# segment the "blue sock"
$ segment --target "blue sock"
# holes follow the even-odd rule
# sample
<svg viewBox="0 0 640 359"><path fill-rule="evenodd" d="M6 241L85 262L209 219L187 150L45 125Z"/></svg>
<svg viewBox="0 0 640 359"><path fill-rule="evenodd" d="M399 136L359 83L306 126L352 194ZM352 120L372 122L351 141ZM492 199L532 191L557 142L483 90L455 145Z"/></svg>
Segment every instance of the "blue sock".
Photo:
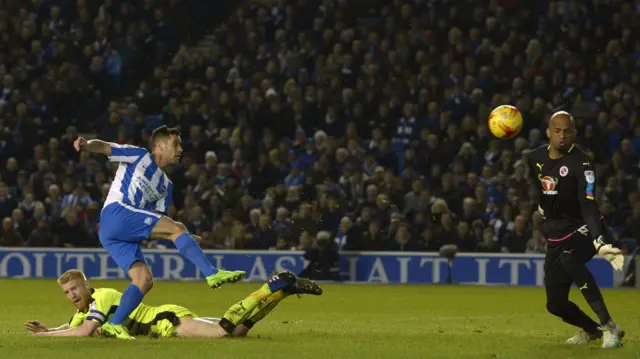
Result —
<svg viewBox="0 0 640 359"><path fill-rule="evenodd" d="M293 279L289 274L283 273L284 274L275 275L271 276L267 282L267 285L271 293L275 293L279 290L283 289L292 283Z"/></svg>
<svg viewBox="0 0 640 359"><path fill-rule="evenodd" d="M269 289L271 293L276 293L277 291L282 289L286 287L287 285L287 283L281 279L276 279L278 280L270 281L267 284Z"/></svg>
<svg viewBox="0 0 640 359"><path fill-rule="evenodd" d="M120 303L114 314L109 322L112 324L122 324L125 320L137 307L142 301L144 295L136 285L130 284L124 292L121 298Z"/></svg>
<svg viewBox="0 0 640 359"><path fill-rule="evenodd" d="M218 273L218 271L209 261L196 241L189 233L184 233L177 238L175 242L176 247L178 248L181 255L193 263L205 277Z"/></svg>

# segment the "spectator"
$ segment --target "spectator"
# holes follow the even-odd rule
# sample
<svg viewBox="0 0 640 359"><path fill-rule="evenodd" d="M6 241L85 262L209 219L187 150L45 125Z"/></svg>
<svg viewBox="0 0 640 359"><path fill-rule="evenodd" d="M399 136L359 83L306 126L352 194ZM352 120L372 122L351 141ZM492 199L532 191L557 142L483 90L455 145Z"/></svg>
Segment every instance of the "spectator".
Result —
<svg viewBox="0 0 640 359"><path fill-rule="evenodd" d="M414 251L418 249L415 241L411 236L411 232L409 231L409 227L407 223L401 223L398 227L393 236L391 240L390 248L389 249L393 251Z"/></svg>
<svg viewBox="0 0 640 359"><path fill-rule="evenodd" d="M476 247L478 243L476 239L471 232L469 222L465 221L459 221L457 228L457 243L459 251L464 252L473 252Z"/></svg>
<svg viewBox="0 0 640 359"><path fill-rule="evenodd" d="M9 194L9 190L7 186L4 182L0 182L0 217L5 218L10 217L15 209L17 208L18 204L16 200Z"/></svg>
<svg viewBox="0 0 640 359"><path fill-rule="evenodd" d="M454 223L453 219L450 213L442 213L440 221L440 225L436 227L435 232L435 237L437 241L440 245L453 244L458 244L461 239L458 236Z"/></svg>
<svg viewBox="0 0 640 359"><path fill-rule="evenodd" d="M14 227L14 223L10 217L5 217L2 222L2 231L0 234L0 246L11 247L19 247L24 245L23 239L21 235Z"/></svg>
<svg viewBox="0 0 640 359"><path fill-rule="evenodd" d="M546 240L540 231L537 229L533 231L531 239L527 241L525 253L544 253L546 249Z"/></svg>
<svg viewBox="0 0 640 359"><path fill-rule="evenodd" d="M270 218L266 213L260 216L258 229L253 232L251 240L247 245L247 249L260 249L265 250L277 246L278 235L276 231L271 228Z"/></svg>
<svg viewBox="0 0 640 359"><path fill-rule="evenodd" d="M24 213L21 208L17 208L13 210L11 218L15 230L19 233L22 238L27 238L28 234L28 229L25 216L24 217Z"/></svg>
<svg viewBox="0 0 640 359"><path fill-rule="evenodd" d="M276 216L274 221L271 226L279 238L284 238L290 236L290 231L291 221L289 218L289 211L284 207L279 207L276 211Z"/></svg>
<svg viewBox="0 0 640 359"><path fill-rule="evenodd" d="M510 253L524 253L527 248L527 244L531 238L531 234L527 231L526 226L527 222L524 216L519 215L515 218L513 230L506 233L502 241L502 251Z"/></svg>
<svg viewBox="0 0 640 359"><path fill-rule="evenodd" d="M309 233L305 231L306 232L302 232L299 238L299 242L295 249L298 250L302 251L306 251L311 248L312 248L313 244L312 238Z"/></svg>
<svg viewBox="0 0 640 359"><path fill-rule="evenodd" d="M199 236L203 236L205 232L208 232L212 226L211 222L205 217L202 207L197 205L192 207L189 214L189 219L186 223L188 229L190 233L193 233Z"/></svg>
<svg viewBox="0 0 640 359"><path fill-rule="evenodd" d="M477 244L476 250L477 252L492 253L498 253L501 249L495 238L495 234L492 228L490 227L484 229L482 240L483 241Z"/></svg>
<svg viewBox="0 0 640 359"><path fill-rule="evenodd" d="M203 247L222 249L229 249L234 248L236 244L235 241L237 238L233 236L237 226L241 226L240 222L233 218L232 211L229 209L225 210L221 220L213 225L212 231L210 236L210 240L204 243Z"/></svg>
<svg viewBox="0 0 640 359"><path fill-rule="evenodd" d="M54 246L54 238L49 227L49 222L47 218L41 218L37 220L37 224L35 228L31 230L26 245L29 247L49 247Z"/></svg>
<svg viewBox="0 0 640 359"><path fill-rule="evenodd" d="M77 213L70 207L64 209L65 215L59 224L56 230L57 237L55 243L60 247L72 248L85 247L94 247L97 243L91 243L89 232L84 224L80 220Z"/></svg>
<svg viewBox="0 0 640 359"><path fill-rule="evenodd" d="M331 239L331 234L327 231L321 231L317 233L316 241L316 245L310 248L305 251L304 258L310 262L301 274L301 276L317 280L338 280L340 275L339 270L339 255L335 243Z"/></svg>
<svg viewBox="0 0 640 359"><path fill-rule="evenodd" d="M324 213L322 214L322 218L320 226L320 229L323 230L335 233L338 229L343 213L336 197L332 195L328 195L325 202Z"/></svg>
<svg viewBox="0 0 640 359"><path fill-rule="evenodd" d="M334 241L338 250L354 250L358 249L362 247L360 230L357 225L353 223L353 222L350 218L345 216L341 219L339 227L336 235L335 236Z"/></svg>
<svg viewBox="0 0 640 359"><path fill-rule="evenodd" d="M387 236L382 231L381 225L378 221L374 219L369 222L366 230L363 234L361 241L362 243L360 249L363 250L378 251L382 251L387 249Z"/></svg>
<svg viewBox="0 0 640 359"><path fill-rule="evenodd" d="M303 232L307 232L311 236L315 236L318 230L318 221L314 217L313 208L310 204L306 203L302 203L298 209L297 213L294 212L293 220L290 229L292 238L298 238Z"/></svg>

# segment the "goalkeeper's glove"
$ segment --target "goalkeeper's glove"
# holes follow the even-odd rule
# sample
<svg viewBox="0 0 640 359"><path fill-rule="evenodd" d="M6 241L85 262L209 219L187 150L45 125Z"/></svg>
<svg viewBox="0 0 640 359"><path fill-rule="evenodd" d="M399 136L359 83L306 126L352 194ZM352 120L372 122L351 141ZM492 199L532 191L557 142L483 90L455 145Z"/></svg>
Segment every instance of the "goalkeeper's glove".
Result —
<svg viewBox="0 0 640 359"><path fill-rule="evenodd" d="M604 242L603 236L598 236L593 242L597 252L597 254L607 260L612 266L614 270L621 271L624 266L624 257L622 254L620 249L614 247L610 244Z"/></svg>

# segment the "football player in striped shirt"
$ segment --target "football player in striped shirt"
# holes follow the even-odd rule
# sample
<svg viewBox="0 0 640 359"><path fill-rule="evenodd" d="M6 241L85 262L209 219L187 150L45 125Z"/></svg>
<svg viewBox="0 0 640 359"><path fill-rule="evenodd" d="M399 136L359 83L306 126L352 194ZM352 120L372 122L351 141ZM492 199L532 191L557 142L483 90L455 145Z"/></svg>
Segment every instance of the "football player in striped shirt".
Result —
<svg viewBox="0 0 640 359"><path fill-rule="evenodd" d="M226 283L233 283L241 280L246 276L244 271L228 271L216 269L205 256L198 243L200 238L189 233L185 225L164 215L172 201L172 183L164 171L167 167L178 163L183 150L179 130L162 125L151 134L150 152L143 148L106 142L96 139L87 141L80 136L74 143L75 150L104 154L113 162L120 163L101 213L99 236L101 243L118 265L128 274L132 281L131 285L124 291L120 304L108 323L103 326L103 330L121 339L132 339L123 323L141 302L145 294L152 288L153 282L152 274L141 250L140 241L148 239L169 239L175 244L182 256L191 261L205 277L209 287L217 288Z"/></svg>

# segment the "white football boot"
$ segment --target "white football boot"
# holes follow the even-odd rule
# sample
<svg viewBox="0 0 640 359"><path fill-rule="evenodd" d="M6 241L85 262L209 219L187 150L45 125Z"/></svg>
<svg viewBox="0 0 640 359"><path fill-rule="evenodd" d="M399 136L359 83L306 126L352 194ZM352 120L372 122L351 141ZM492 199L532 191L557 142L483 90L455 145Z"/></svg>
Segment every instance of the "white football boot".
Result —
<svg viewBox="0 0 640 359"><path fill-rule="evenodd" d="M611 319L607 324L601 327L601 329L603 332L603 341L602 348L618 348L622 346L621 342L624 336L625 336L625 332L616 324Z"/></svg>
<svg viewBox="0 0 640 359"><path fill-rule="evenodd" d="M598 339L602 337L603 336L603 332L599 330L595 332L590 333L584 330L582 330L579 332L574 336L570 338L565 342L568 344L586 344L590 342Z"/></svg>

